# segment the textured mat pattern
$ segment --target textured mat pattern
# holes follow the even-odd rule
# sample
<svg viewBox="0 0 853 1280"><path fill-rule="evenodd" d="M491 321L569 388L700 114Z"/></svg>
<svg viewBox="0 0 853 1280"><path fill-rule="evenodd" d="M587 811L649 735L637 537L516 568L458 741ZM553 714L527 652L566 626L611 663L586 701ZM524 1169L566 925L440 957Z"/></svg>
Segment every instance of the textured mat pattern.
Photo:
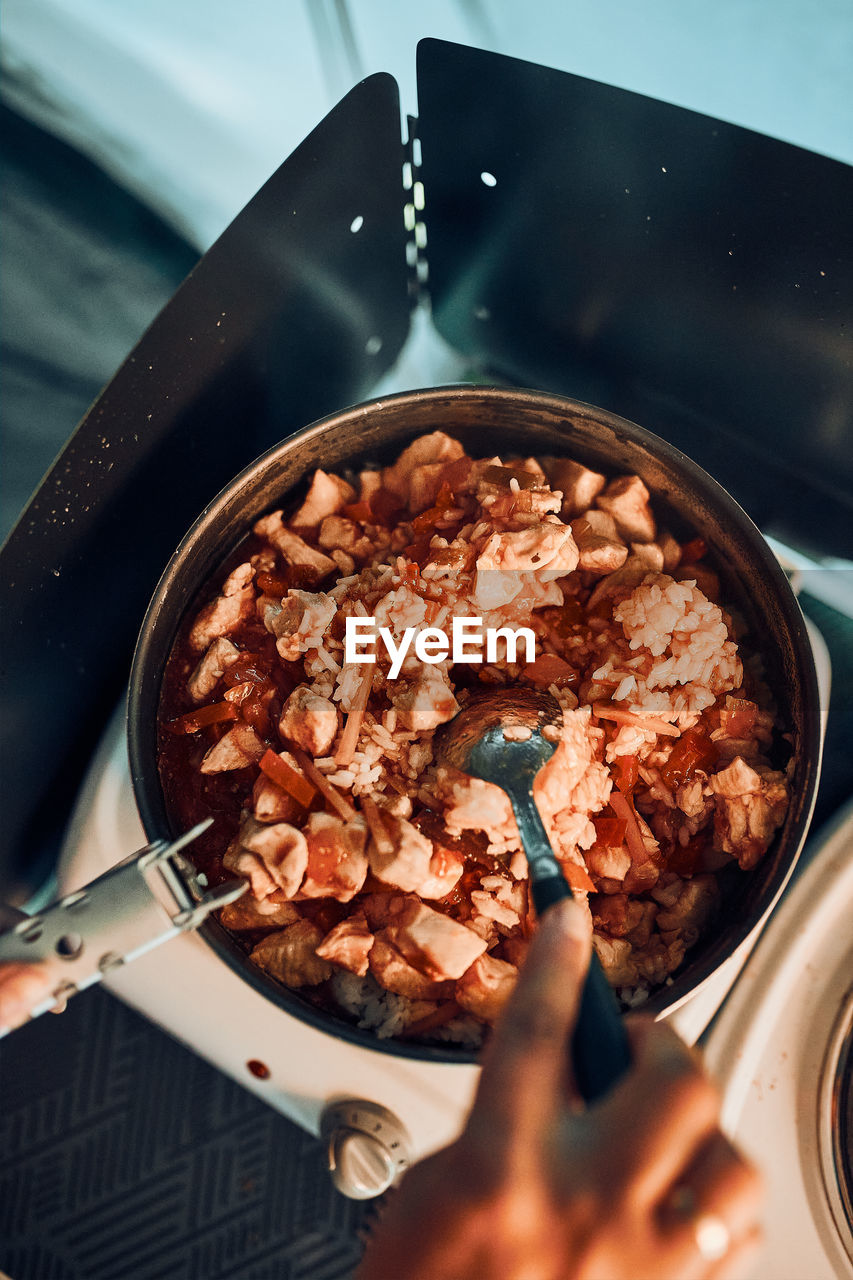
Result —
<svg viewBox="0 0 853 1280"><path fill-rule="evenodd" d="M372 1210L341 1197L332 1187L318 1142L102 991L93 990L75 999L61 1017L46 1016L0 1044L0 1267L14 1280L257 1280L334 1280L351 1275L361 1254L360 1238Z"/></svg>

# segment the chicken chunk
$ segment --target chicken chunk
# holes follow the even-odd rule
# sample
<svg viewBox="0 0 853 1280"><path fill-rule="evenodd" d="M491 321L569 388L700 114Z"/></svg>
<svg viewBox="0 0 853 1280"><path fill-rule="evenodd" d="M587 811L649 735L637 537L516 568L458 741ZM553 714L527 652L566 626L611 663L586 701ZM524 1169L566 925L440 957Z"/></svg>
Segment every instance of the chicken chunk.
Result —
<svg viewBox="0 0 853 1280"><path fill-rule="evenodd" d="M229 845L223 856L223 867L247 879L253 898L259 902L264 901L277 891L278 885L259 856L243 847L238 837Z"/></svg>
<svg viewBox="0 0 853 1280"><path fill-rule="evenodd" d="M354 520L347 520L342 516L327 516L320 526L319 544L337 563L342 555L346 557L354 567L357 559L364 561L376 551L377 544L360 531Z"/></svg>
<svg viewBox="0 0 853 1280"><path fill-rule="evenodd" d="M437 846L430 861L428 877L421 883L419 891L420 897L432 900L442 899L451 892L461 878L465 868L463 859L453 851Z"/></svg>
<svg viewBox="0 0 853 1280"><path fill-rule="evenodd" d="M398 721L404 728L419 732L428 731L452 719L459 710L459 705L444 671L439 666L425 666L415 679L398 679L389 686L389 697L398 714Z"/></svg>
<svg viewBox="0 0 853 1280"><path fill-rule="evenodd" d="M436 899L445 897L460 879L464 869L463 861L452 851L434 848L432 842L408 821L394 816L386 810L381 818L392 847L388 852L380 851L375 842L371 840L368 850L370 870L377 880L406 892L417 893L421 898Z"/></svg>
<svg viewBox="0 0 853 1280"><path fill-rule="evenodd" d="M265 626L276 638L276 647L280 656L286 661L295 661L310 648L315 648L323 644L324 634L337 610L337 603L331 596L323 592L313 593L291 588L282 602L280 610L268 609L264 619Z"/></svg>
<svg viewBox="0 0 853 1280"><path fill-rule="evenodd" d="M631 868L631 857L626 847L605 847L597 845L586 851L584 856L587 869L592 876L602 879L617 881L623 881Z"/></svg>
<svg viewBox="0 0 853 1280"><path fill-rule="evenodd" d="M290 521L295 527L310 528L316 527L325 518L338 512L345 504L352 503L355 498L355 491L342 477L316 469L304 501Z"/></svg>
<svg viewBox="0 0 853 1280"><path fill-rule="evenodd" d="M434 501L440 487L440 474L445 464L464 456L463 446L440 430L419 437L408 446L393 465L385 468L382 474L382 483L385 488L398 495L408 504L413 512L430 506ZM414 506L412 500L420 505Z"/></svg>
<svg viewBox="0 0 853 1280"><path fill-rule="evenodd" d="M575 517L585 512L605 486L606 476L569 459L559 458L544 458L543 462L552 487L563 493L562 512L564 519Z"/></svg>
<svg viewBox="0 0 853 1280"><path fill-rule="evenodd" d="M668 530L661 530L656 539L663 558L663 572L672 573L679 565L681 558L681 545Z"/></svg>
<svg viewBox="0 0 853 1280"><path fill-rule="evenodd" d="M427 977L438 980L459 978L486 949L486 942L466 926L412 898L405 903L390 930L391 940L408 962Z"/></svg>
<svg viewBox="0 0 853 1280"><path fill-rule="evenodd" d="M325 981L333 972L331 963L317 956L316 949L323 937L322 932L316 925L304 918L282 930L270 934L259 942L251 953L251 959L269 975L290 987L313 986Z"/></svg>
<svg viewBox="0 0 853 1280"><path fill-rule="evenodd" d="M738 755L729 765L710 778L710 786L714 794L714 848L736 856L742 869L747 870L756 865L769 846L775 832L784 819L788 804L787 789L783 773L767 770L758 773Z"/></svg>
<svg viewBox="0 0 853 1280"><path fill-rule="evenodd" d="M680 882L677 897L672 901L662 903L657 911L656 925L658 930L666 939L669 934L678 935L686 949L695 943L714 912L719 900L719 893L715 876L708 874L695 876ZM658 886L652 890L652 896L659 902L667 896L665 890Z"/></svg>
<svg viewBox="0 0 853 1280"><path fill-rule="evenodd" d="M300 918L298 910L290 901L279 901L274 897L267 897L259 901L250 893L245 893L242 897L222 908L219 912L220 923L225 927L234 931L242 931L269 928L281 928L295 922Z"/></svg>
<svg viewBox="0 0 853 1280"><path fill-rule="evenodd" d="M587 604L587 609L592 610L602 601L638 586L650 572L649 555L644 551L634 550L642 544L633 544L628 556L621 567L601 579L596 585Z"/></svg>
<svg viewBox="0 0 853 1280"><path fill-rule="evenodd" d="M252 617L255 609L255 591L250 585L232 594L218 596L201 610L193 624L188 637L188 645L193 653L204 653L217 638L227 636Z"/></svg>
<svg viewBox="0 0 853 1280"><path fill-rule="evenodd" d="M511 994L517 979L518 971L514 966L488 954L482 954L456 982L455 999L462 1009L491 1024L495 1022Z"/></svg>
<svg viewBox="0 0 853 1280"><path fill-rule="evenodd" d="M613 938L596 932L593 938L594 947L607 978L612 986L633 986L640 975L630 942L623 938Z"/></svg>
<svg viewBox="0 0 853 1280"><path fill-rule="evenodd" d="M368 859L365 850L368 826L360 816L345 823L340 818L324 812L313 812L309 817L304 830L308 848L307 868L300 895L307 898L330 897L342 902L348 902L360 891L368 872Z"/></svg>
<svg viewBox="0 0 853 1280"><path fill-rule="evenodd" d="M505 792L493 784L440 768L436 778L441 797L445 802L445 821L449 832L456 833L468 829L485 831L492 840L518 839L517 828L509 799Z"/></svg>
<svg viewBox="0 0 853 1280"><path fill-rule="evenodd" d="M187 689L192 701L199 705L211 694L229 666L233 665L240 655L240 650L229 640L223 637L219 637L212 642L187 682Z"/></svg>
<svg viewBox="0 0 853 1280"><path fill-rule="evenodd" d="M591 899L593 924L595 928L607 934L612 938L626 938L632 945L645 946L651 935L657 910L655 903L644 900L636 899L621 893L609 895L597 895Z"/></svg>
<svg viewBox="0 0 853 1280"><path fill-rule="evenodd" d="M287 563L304 571L315 583L320 581L334 571L335 563L331 558L313 548L300 537L287 528L283 522L281 511L276 511L256 522L254 532L268 541L277 549Z"/></svg>
<svg viewBox="0 0 853 1280"><path fill-rule="evenodd" d="M265 774L260 773L253 787L252 802L254 817L261 823L285 822L292 823L302 815L302 808L292 796L274 783ZM284 751L280 756L285 762L298 771L298 767L290 754Z"/></svg>
<svg viewBox="0 0 853 1280"><path fill-rule="evenodd" d="M561 524L545 522L516 531L492 534L477 558L476 565L478 572L489 570L512 571L548 570L568 574L577 567L579 558L570 527Z"/></svg>
<svg viewBox="0 0 853 1280"><path fill-rule="evenodd" d="M452 990L449 983L428 978L412 966L404 957L394 943L391 930L383 930L376 935L368 957L370 972L385 989L412 999L438 999Z"/></svg>
<svg viewBox="0 0 853 1280"><path fill-rule="evenodd" d="M609 513L615 520L619 534L627 541L650 542L655 538L656 526L650 503L650 494L642 480L636 475L621 476L610 482L602 492L598 494L596 501L599 508Z"/></svg>
<svg viewBox="0 0 853 1280"><path fill-rule="evenodd" d="M282 736L315 757L324 756L332 745L338 728L338 713L334 704L328 699L318 695L305 685L299 685L290 695L285 703L279 723L279 731Z"/></svg>
<svg viewBox="0 0 853 1280"><path fill-rule="evenodd" d="M362 977L368 972L369 954L374 942L374 936L368 925L363 912L356 912L333 928L316 948L316 955Z"/></svg>
<svg viewBox="0 0 853 1280"><path fill-rule="evenodd" d="M406 892L420 893L420 886L428 879L433 850L432 842L408 821L395 818L387 812L382 818L382 824L388 836L392 847L386 852L381 851L374 840L369 841L368 856L370 870L376 879Z"/></svg>
<svg viewBox="0 0 853 1280"><path fill-rule="evenodd" d="M579 555L578 566L581 570L604 574L610 573L622 567L628 556L628 547L617 538L607 537L594 532L586 516L571 521L571 527Z"/></svg>
<svg viewBox="0 0 853 1280"><path fill-rule="evenodd" d="M206 753L200 766L200 770L204 775L240 769L258 761L266 752L266 745L248 724L237 723L212 747Z"/></svg>
<svg viewBox="0 0 853 1280"><path fill-rule="evenodd" d="M611 515L600 509L593 507L586 511L580 519L586 522L593 534L613 541L618 541L619 537L615 521ZM570 523L574 525L574 520Z"/></svg>
<svg viewBox="0 0 853 1280"><path fill-rule="evenodd" d="M298 828L287 823L263 824L248 816L242 821L238 837L241 846L258 857L277 887L290 900L299 889L308 864L308 846L305 837Z"/></svg>

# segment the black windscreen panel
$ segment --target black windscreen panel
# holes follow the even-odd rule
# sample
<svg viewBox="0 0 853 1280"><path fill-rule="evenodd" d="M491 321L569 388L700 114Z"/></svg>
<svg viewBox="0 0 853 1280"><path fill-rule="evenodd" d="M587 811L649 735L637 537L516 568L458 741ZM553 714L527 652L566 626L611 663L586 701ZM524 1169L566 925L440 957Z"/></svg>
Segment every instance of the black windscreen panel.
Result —
<svg viewBox="0 0 853 1280"><path fill-rule="evenodd" d="M708 117L566 73L430 39L418 48L419 135L421 139L430 286L436 326L453 346L514 382L571 393L631 417L682 447L726 485L764 526L787 534L802 546L853 555L853 168L833 160Z"/></svg>
<svg viewBox="0 0 853 1280"><path fill-rule="evenodd" d="M377 74L353 89L262 188L195 268L88 413L12 532L0 556L4 600L0 626L3 798L0 885L43 852L50 854L104 718L126 679L134 641L155 583L185 530L219 489L263 450L325 413L362 399L403 346L410 325L403 205L399 93L392 77Z"/></svg>

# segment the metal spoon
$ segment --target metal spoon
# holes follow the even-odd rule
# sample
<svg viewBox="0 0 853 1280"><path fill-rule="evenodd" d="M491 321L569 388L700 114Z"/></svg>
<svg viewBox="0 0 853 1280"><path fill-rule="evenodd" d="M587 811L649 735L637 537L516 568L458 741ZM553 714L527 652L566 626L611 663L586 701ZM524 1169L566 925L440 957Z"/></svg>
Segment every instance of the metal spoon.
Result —
<svg viewBox="0 0 853 1280"><path fill-rule="evenodd" d="M510 799L528 864L534 905L539 916L556 902L573 894L552 848L533 797L534 779L556 750L562 731L562 710L551 693L527 688L500 689L479 693L435 735L434 746L437 760L472 776L498 785ZM603 1095L629 1069L630 1055L618 1004L597 958L593 952L573 1038L572 1051L576 1084L584 1100L593 1101Z"/></svg>

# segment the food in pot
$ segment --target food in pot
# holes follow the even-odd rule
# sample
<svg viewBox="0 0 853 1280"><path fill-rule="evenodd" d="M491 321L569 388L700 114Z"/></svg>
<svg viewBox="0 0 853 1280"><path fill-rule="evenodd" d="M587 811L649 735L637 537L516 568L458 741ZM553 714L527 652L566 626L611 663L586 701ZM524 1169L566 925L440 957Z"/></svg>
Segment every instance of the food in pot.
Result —
<svg viewBox="0 0 853 1280"><path fill-rule="evenodd" d="M670 976L719 913L723 884L757 865L787 812L789 771L778 768L784 749L758 655L747 656L702 538L664 528L638 475L607 476L565 457L471 459L449 435L437 432L416 439L392 465L341 477L317 470L299 508L265 515L184 623L168 664L161 698L160 773L175 826L216 816L198 858L209 879L245 876L250 890L219 916L265 973L323 1007L349 1016L379 1034L477 1042L508 996L535 924L524 859L509 801L503 791L433 761L432 736L482 685L525 684L550 689L562 705L563 728L555 754L536 779L534 796L567 879L592 915L599 958L624 1004L637 1005ZM463 618L463 647L454 653L451 630ZM519 641L526 628L535 652Z"/></svg>

